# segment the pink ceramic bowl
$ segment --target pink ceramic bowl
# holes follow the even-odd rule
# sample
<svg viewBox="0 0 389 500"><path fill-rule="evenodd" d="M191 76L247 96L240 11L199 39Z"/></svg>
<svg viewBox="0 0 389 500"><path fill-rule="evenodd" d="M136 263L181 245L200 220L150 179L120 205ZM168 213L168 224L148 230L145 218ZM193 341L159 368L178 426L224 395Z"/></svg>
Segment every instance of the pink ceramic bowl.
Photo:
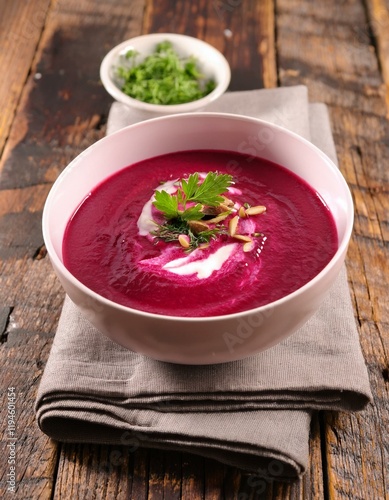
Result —
<svg viewBox="0 0 389 500"><path fill-rule="evenodd" d="M344 261L353 226L353 204L349 189L339 170L327 156L309 142L282 128L257 119L234 115L211 113L196 113L169 116L148 120L121 130L97 142L71 162L54 184L46 202L43 215L43 231L45 243L53 266L67 294L96 328L116 342L129 349L159 360L187 364L208 364L225 362L243 358L275 345L298 329L315 313L335 280ZM65 268L62 258L62 243L67 222L80 203L95 186L115 172L131 164L150 157L177 151L196 149L229 150L254 154L286 167L307 181L323 198L333 214L338 232L339 248L332 260L314 279L293 293L273 303L248 311L216 317L184 318L153 314L125 307L102 297L82 284ZM256 150L247 150L249 137L255 138Z"/></svg>

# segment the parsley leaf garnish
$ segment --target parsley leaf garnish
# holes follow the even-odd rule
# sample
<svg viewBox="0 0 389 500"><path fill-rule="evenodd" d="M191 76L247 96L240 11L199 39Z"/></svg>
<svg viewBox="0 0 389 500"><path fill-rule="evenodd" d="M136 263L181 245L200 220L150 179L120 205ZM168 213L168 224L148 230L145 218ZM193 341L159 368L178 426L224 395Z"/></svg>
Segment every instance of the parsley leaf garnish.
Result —
<svg viewBox="0 0 389 500"><path fill-rule="evenodd" d="M163 190L156 190L155 193L155 200L153 204L156 208L164 214L165 218L169 219L173 219L179 217L178 204L178 197L170 195L170 194Z"/></svg>
<svg viewBox="0 0 389 500"><path fill-rule="evenodd" d="M232 176L225 174L219 174L215 172L209 172L203 181L199 183L199 173L189 175L188 180L182 179L175 194L170 194L163 190L155 192L155 200L153 204L157 210L161 211L166 219L170 219L179 218L183 220L200 220L204 215L201 211L203 205L216 206L223 202L222 193L226 192L232 181ZM187 202L195 202L196 204L187 208Z"/></svg>
<svg viewBox="0 0 389 500"><path fill-rule="evenodd" d="M165 224L157 224L158 228L153 234L166 242L177 241L180 235L184 234L190 237L190 250L208 242L218 234L224 232L225 228L217 225L211 229L206 222L201 220L206 216L204 207L216 207L225 201L221 195L226 192L232 181L232 176L209 171L205 178L201 179L198 173L191 174L187 179L183 179L178 182L177 190L173 195L163 190L156 190L153 203L154 207L161 212L166 220ZM221 214L227 216L231 211ZM194 221L202 221L200 225Z"/></svg>
<svg viewBox="0 0 389 500"><path fill-rule="evenodd" d="M182 189L188 199L190 199L195 193L198 187L198 183L199 177L198 173L196 173L190 175L187 181L183 178L181 182Z"/></svg>
<svg viewBox="0 0 389 500"><path fill-rule="evenodd" d="M209 172L203 182L197 186L197 188L190 197L188 197L189 200L198 202L204 205L216 206L223 202L223 199L220 195L225 192L232 181L232 176L225 174L220 174L213 172ZM190 177L189 180L190 183Z"/></svg>
<svg viewBox="0 0 389 500"><path fill-rule="evenodd" d="M180 215L180 217L184 220L188 221L193 220L201 220L204 216L203 212L201 211L202 207L202 205L201 204L197 204L183 211Z"/></svg>

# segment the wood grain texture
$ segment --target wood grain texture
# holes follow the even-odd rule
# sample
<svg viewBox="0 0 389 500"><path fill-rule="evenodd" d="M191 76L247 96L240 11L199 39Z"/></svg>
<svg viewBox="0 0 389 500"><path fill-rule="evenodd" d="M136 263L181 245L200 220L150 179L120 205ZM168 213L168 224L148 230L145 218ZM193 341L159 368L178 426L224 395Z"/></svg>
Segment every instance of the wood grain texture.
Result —
<svg viewBox="0 0 389 500"><path fill-rule="evenodd" d="M22 2L10 0L3 0L1 4L0 27L0 67L3 71L0 83L0 155L10 131L11 124L15 114L25 82L32 65L36 50L46 19L50 4L50 0L37 0L33 2Z"/></svg>
<svg viewBox="0 0 389 500"><path fill-rule="evenodd" d="M388 111L387 116L389 118L389 0L366 0L369 17L369 22L366 26L366 31L368 34L370 29L375 38L378 56L380 63L382 74L386 87L386 102Z"/></svg>
<svg viewBox="0 0 389 500"><path fill-rule="evenodd" d="M71 498L78 499L98 499L102 498L124 500L128 499L132 484L127 480L128 472L132 470L132 458L127 448L116 446L84 445L76 444L62 444L54 493L54 498L67 500Z"/></svg>
<svg viewBox="0 0 389 500"><path fill-rule="evenodd" d="M145 32L175 32L197 37L206 41L214 46L224 54L231 66L232 76L229 90L243 90L277 86L277 77L275 60L274 29L274 5L272 0L258 2L254 0L215 0L211 1L203 0L191 2L168 0L161 1L149 1L146 12L144 28Z"/></svg>
<svg viewBox="0 0 389 500"><path fill-rule="evenodd" d="M69 447L62 450L37 429L33 410L37 388L49 351L58 320L64 294L45 255L41 230L42 208L51 184L66 164L82 150L104 135L104 125L111 100L99 82L99 66L102 58L108 49L123 39L140 33L144 6L143 2L102 2L59 0L39 15L42 22L38 35L31 38L29 50L19 46L17 53L10 51L19 66L27 69L18 82L26 79L27 73L31 70L24 87L15 89L19 105L1 159L0 198L0 302L9 312L1 337L0 356L0 377L3 395L8 386L15 386L17 393L17 465L16 470L17 498L52 498L55 487L55 494L63 498L73 498L69 493L87 491L93 499L100 494L107 498L127 498L127 481L116 481L109 469L101 468L101 473L95 472L95 462L104 465L112 450L103 446L97 459L88 447L75 448L78 459L73 463L68 459ZM28 15L33 22L44 2L15 2L16 16L22 21ZM7 454L3 438L0 458L0 480L1 494L6 491ZM61 472L60 482L55 486L58 459ZM0 416L4 423L6 415L6 405L1 405ZM29 6L27 11L20 11L22 3ZM1 59L2 68L6 68L7 60ZM70 476L75 467L77 476ZM94 489L82 490L92 484ZM36 58L31 66L32 55Z"/></svg>
<svg viewBox="0 0 389 500"><path fill-rule="evenodd" d="M281 84L286 85L301 83L308 85L311 100L325 101L329 107L340 166L351 188L355 203L355 226L347 261L349 279L362 346L369 372L375 403L359 414L328 414L323 422L325 474L328 479L326 486L329 498L343 499L388 498L388 475L389 461L387 445L389 441L388 380L389 338L389 303L384 297L387 293L388 237L388 197L389 127L386 118L385 89L372 38L368 36L370 28L363 2L349 1L323 3L321 7L308 1L278 0L277 5L277 27Z"/></svg>

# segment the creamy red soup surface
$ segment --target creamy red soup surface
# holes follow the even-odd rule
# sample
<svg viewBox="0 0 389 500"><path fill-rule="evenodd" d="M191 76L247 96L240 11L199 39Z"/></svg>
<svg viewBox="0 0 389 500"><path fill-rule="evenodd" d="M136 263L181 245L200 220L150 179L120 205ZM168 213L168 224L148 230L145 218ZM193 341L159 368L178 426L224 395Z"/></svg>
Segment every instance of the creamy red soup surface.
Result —
<svg viewBox="0 0 389 500"><path fill-rule="evenodd" d="M63 257L65 266L78 280L97 293L120 304L151 313L189 317L218 316L247 310L270 303L295 291L316 276L329 262L338 248L337 231L332 215L322 198L304 181L283 167L262 159L252 158L228 151L198 150L173 153L145 160L124 169L105 180L87 195L68 223L63 242ZM223 193L215 195L216 188L223 189L223 183L228 186ZM188 218L191 222L175 217L175 211ZM170 220L160 205L171 211ZM192 190L202 203L191 199ZM212 180L220 186L212 186ZM196 220L190 220L192 214Z"/></svg>

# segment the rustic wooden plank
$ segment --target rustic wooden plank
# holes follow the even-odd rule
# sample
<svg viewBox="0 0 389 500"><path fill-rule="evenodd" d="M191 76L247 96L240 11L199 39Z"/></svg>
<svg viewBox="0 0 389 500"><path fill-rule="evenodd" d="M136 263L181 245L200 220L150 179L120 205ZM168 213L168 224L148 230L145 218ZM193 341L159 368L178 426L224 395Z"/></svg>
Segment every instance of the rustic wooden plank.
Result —
<svg viewBox="0 0 389 500"><path fill-rule="evenodd" d="M37 333L27 340L26 332L20 331L18 335L23 338L23 344L27 345L27 349L22 349L20 344L12 349L11 353L18 351L21 355L17 360L18 373L14 373L3 381L6 392L8 387L15 387L16 401L15 407L16 419L15 442L16 451L15 468L17 494L21 494L21 498L32 498L28 495L38 498L50 498L55 466L56 447L50 444L49 439L42 435L37 439L32 435L37 434L33 413L29 410L34 405L36 381L40 374L39 365L39 359L36 355L28 363L26 353L31 350L33 345L47 352L45 346ZM6 435L2 433L1 484L2 496L11 498L11 494L5 496L9 486L7 474L11 472L9 461L11 448L5 447L13 442L8 441ZM34 455L35 461L30 461L27 457ZM25 381L30 380L28 385ZM38 453L34 452L38 449Z"/></svg>
<svg viewBox="0 0 389 500"><path fill-rule="evenodd" d="M10 316L12 312L13 308L11 307L6 306L2 306L1 308L0 306L0 343L2 343L6 342L8 337L8 333L7 328L10 320Z"/></svg>
<svg viewBox="0 0 389 500"><path fill-rule="evenodd" d="M167 500L179 500L181 497L181 468L182 456L181 452L172 451L164 454L164 463L163 494L163 498Z"/></svg>
<svg viewBox="0 0 389 500"><path fill-rule="evenodd" d="M318 500L325 498L324 492L325 488L324 484L326 479L323 475L323 469L322 456L323 452L321 431L318 414L314 414L312 418L310 440L310 459L309 468L301 481L300 485L294 485L296 492L296 498Z"/></svg>
<svg viewBox="0 0 389 500"><path fill-rule="evenodd" d="M245 474L235 468L229 467L226 468L225 477L223 484L223 496L225 500L233 500L240 495L241 498L245 500L250 500L254 499L258 491L263 495L262 478L260 478L255 474Z"/></svg>
<svg viewBox="0 0 389 500"><path fill-rule="evenodd" d="M105 92L99 80L99 66L104 55L112 46L133 35L139 34L143 9L143 1L133 2L130 7L120 1L115 4L89 2L62 1L51 12L37 53L37 62L27 83L22 96L22 110L15 118L10 137L0 163L2 174L0 188L5 189L21 188L54 181L64 166L77 154L104 135L104 124L112 98ZM38 73L39 79L33 78Z"/></svg>
<svg viewBox="0 0 389 500"><path fill-rule="evenodd" d="M364 113L367 119L370 114L385 117L386 111L383 101L385 90L374 49L370 39L359 38L359 33L364 30L367 22L362 1L344 0L336 13L332 2L328 8L325 3L312 4L304 0L292 0L277 3L277 22L279 67L280 81L284 85L304 84L308 86L311 100L325 101L329 104ZM363 122L357 122L361 127Z"/></svg>
<svg viewBox="0 0 389 500"><path fill-rule="evenodd" d="M325 101L329 106L340 166L352 190L355 202L356 217L354 234L347 259L350 286L360 333L361 344L369 371L375 403L359 414L327 414L323 428L325 440L324 459L325 474L328 479L326 494L331 498L387 498L388 430L389 426L387 369L389 354L389 306L384 298L387 292L388 193L389 126L386 119L385 90L363 1L331 1L321 4L295 0L278 0L277 5L277 27L281 84L286 85L301 83L308 85L311 100Z"/></svg>
<svg viewBox="0 0 389 500"><path fill-rule="evenodd" d="M150 450L138 449L134 454L134 464L132 474L132 485L131 496L128 497L132 499L147 500L148 496L149 472L149 464Z"/></svg>
<svg viewBox="0 0 389 500"><path fill-rule="evenodd" d="M366 31L369 35L371 29L376 40L378 55L381 67L383 77L386 87L386 102L388 111L387 115L389 119L389 4L388 0L366 0L366 4L368 9L370 21L366 26Z"/></svg>
<svg viewBox="0 0 389 500"><path fill-rule="evenodd" d="M58 320L64 294L45 255L40 225L43 205L51 184L63 167L83 149L105 134L104 124L111 100L99 82L99 65L104 54L114 45L124 39L140 32L144 4L140 1L128 5L123 2L103 2L59 0L54 2L47 17L35 60L23 91L18 97L19 106L1 160L0 197L0 303L8 307L10 313L3 329L0 350L0 376L3 390L15 385L18 395L17 414L18 460L16 470L17 498L52 498L58 459L57 445L49 440L37 427L33 411L37 388L49 351ZM104 464L115 450L107 447L96 448L79 446L74 448L76 458L73 466L67 455L68 447L62 452L59 467L63 471L54 493L63 498L72 498L68 491L94 491L108 498L126 498L130 483L126 473L111 477L111 472L104 468L94 474L94 464ZM17 15L23 15L19 5L26 4L29 13L31 33L35 33L43 2L14 2ZM6 491L7 453L0 453L1 492ZM2 421L6 421L6 405L0 411ZM2 75L6 73L5 61L1 59ZM36 52L33 40L29 38L31 51ZM128 470L130 461L126 461L120 466ZM83 479L78 486L75 477ZM92 462L84 459L90 454ZM10 49L15 60L17 54ZM13 88L20 94L21 88Z"/></svg>
<svg viewBox="0 0 389 500"><path fill-rule="evenodd" d="M144 30L148 32L176 32L200 38L213 45L225 55L231 67L232 75L230 90L242 90L277 86L277 76L275 60L274 31L274 7L273 0L267 0L259 2L252 0L214 0L210 2L199 0L195 2L177 2L171 0L149 2L146 14Z"/></svg>
<svg viewBox="0 0 389 500"><path fill-rule="evenodd" d="M4 0L1 5L0 28L0 68L2 68L2 77L0 81L0 156L7 139L25 81L30 70L36 50L50 5L50 0L37 0L33 2L16 2L12 0Z"/></svg>
<svg viewBox="0 0 389 500"><path fill-rule="evenodd" d="M206 492L207 496L207 500L221 500L226 498L226 495L224 493L224 487L225 479L228 468L223 465L218 463L213 460L206 459L204 465L204 488Z"/></svg>
<svg viewBox="0 0 389 500"><path fill-rule="evenodd" d="M21 498L50 498L54 479L56 464L57 446L38 430L33 412L38 383L51 345L51 341L57 320L57 316L62 300L58 282L54 279L48 259L34 260L30 257L23 260L9 260L6 267L2 262L0 276L0 304L10 304L12 308L3 337L4 342L0 348L0 377L3 395L8 387L15 387L17 397L16 406L16 445L17 449L16 474L17 495ZM0 481L2 493L6 491L5 483L6 475L9 471L8 456L3 449L0 455ZM2 405L0 412L1 422L6 422L6 405ZM28 286L32 289L32 279L36 288L29 296L26 292ZM4 438L5 427L2 425L2 447L6 442ZM18 283L15 279L16 272L18 277ZM51 282L47 277L51 276Z"/></svg>
<svg viewBox="0 0 389 500"><path fill-rule="evenodd" d="M150 453L149 464L148 487L148 500L157 500L164 497L164 459L165 453L160 450L154 450Z"/></svg>
<svg viewBox="0 0 389 500"><path fill-rule="evenodd" d="M181 465L182 469L182 474L181 497L184 500L203 500L204 496L204 458L194 455L183 453Z"/></svg>
<svg viewBox="0 0 389 500"><path fill-rule="evenodd" d="M127 500L130 486L127 480L128 469L131 468L131 458L128 449L124 447L116 446L83 445L77 444L64 444L61 448L61 452L54 494L53 498L67 500L71 498L93 499L114 498L120 500Z"/></svg>

